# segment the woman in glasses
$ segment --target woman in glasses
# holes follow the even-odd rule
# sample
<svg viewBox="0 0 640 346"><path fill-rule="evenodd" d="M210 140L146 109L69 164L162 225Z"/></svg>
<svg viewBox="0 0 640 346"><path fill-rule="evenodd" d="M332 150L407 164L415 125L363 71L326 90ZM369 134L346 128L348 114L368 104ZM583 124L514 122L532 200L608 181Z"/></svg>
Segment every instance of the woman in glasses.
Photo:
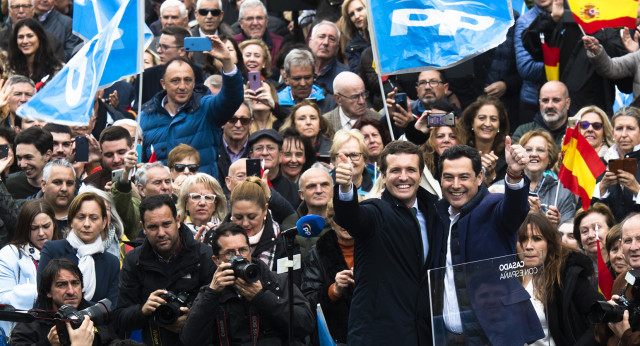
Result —
<svg viewBox="0 0 640 346"><path fill-rule="evenodd" d="M554 166L558 159L559 153L555 142L549 133L543 130L535 130L525 133L520 139L519 144L524 147L529 155L530 162L525 169L525 173L530 179L529 203L531 207L530 212L539 212L545 215L552 223L557 228L561 222L569 221L573 218L576 208L576 201L574 195L560 184L553 174L549 174L549 170ZM558 196L556 201L556 191Z"/></svg>
<svg viewBox="0 0 640 346"><path fill-rule="evenodd" d="M609 156L607 153L609 148L613 145L613 129L608 117L603 110L596 106L588 106L581 109L576 113L575 117L577 121L578 128L580 132L603 160L608 163Z"/></svg>
<svg viewBox="0 0 640 346"><path fill-rule="evenodd" d="M482 157L482 166L484 170L484 181L487 186L505 177L507 165L504 157L505 139L509 132L509 122L506 110L504 106L500 100L494 97L482 95L465 109L462 114L462 127L465 133L466 144L477 149L480 153Z"/></svg>
<svg viewBox="0 0 640 346"><path fill-rule="evenodd" d="M621 222L630 212L640 212L640 206L636 202L636 197L640 191L640 167L636 166L635 172L627 171L620 169L614 171L608 170L597 185L594 194L592 198L598 199L609 207L612 211L615 217L616 222ZM614 145L607 151L610 167L612 160L626 158L635 158L638 164L640 157L640 109L633 107L623 107L616 112L612 118L613 128Z"/></svg>
<svg viewBox="0 0 640 346"><path fill-rule="evenodd" d="M353 166L353 172L352 181L357 191L359 196L365 196L373 187L373 178L369 172L365 168L368 157L368 149L364 141L364 137L360 131L356 129L347 130L341 129L335 134L330 152L331 161L335 167L340 160L339 154L344 154ZM333 178L335 184L335 174L332 173Z"/></svg>
<svg viewBox="0 0 640 346"><path fill-rule="evenodd" d="M223 220L227 213L227 205L225 196L221 187L217 181L212 177L204 173L197 173L185 179L178 195L177 209L180 222L184 223L192 232L194 236L200 231L202 233L217 226Z"/></svg>
<svg viewBox="0 0 640 346"><path fill-rule="evenodd" d="M199 172L200 164L200 155L196 149L186 144L180 144L170 151L167 161L167 165L170 169L172 181L172 192L174 195L178 195L182 184L186 178Z"/></svg>

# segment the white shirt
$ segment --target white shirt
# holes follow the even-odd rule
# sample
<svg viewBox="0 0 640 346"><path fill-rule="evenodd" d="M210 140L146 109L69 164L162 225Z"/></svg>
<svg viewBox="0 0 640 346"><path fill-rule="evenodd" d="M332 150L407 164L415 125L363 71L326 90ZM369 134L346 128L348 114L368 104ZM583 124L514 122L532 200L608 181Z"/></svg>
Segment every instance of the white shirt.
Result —
<svg viewBox="0 0 640 346"><path fill-rule="evenodd" d="M350 130L355 123L356 123L359 118L356 119L350 118L344 113L341 107L339 107L339 111L341 126L342 124L342 129L346 130Z"/></svg>

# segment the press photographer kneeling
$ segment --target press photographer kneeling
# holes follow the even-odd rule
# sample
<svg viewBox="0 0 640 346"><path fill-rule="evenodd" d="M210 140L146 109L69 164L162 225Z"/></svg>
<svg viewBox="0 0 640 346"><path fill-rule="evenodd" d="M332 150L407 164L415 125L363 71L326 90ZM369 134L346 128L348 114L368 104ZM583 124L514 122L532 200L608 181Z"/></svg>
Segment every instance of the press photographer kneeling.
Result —
<svg viewBox="0 0 640 346"><path fill-rule="evenodd" d="M618 322L611 322L598 324L595 329L596 339L601 345L640 345L640 315L638 312L640 300L640 271L640 227L640 214L634 213L626 217L621 223L621 228L622 232L621 241L622 250L626 260L632 269L623 275L619 275L616 279L613 285L612 292L614 295L609 303L617 305L615 301L619 303L627 305L622 316L622 320ZM620 300L615 294L624 293L624 299ZM613 319L607 318L599 318L605 321ZM602 308L599 308L600 315L603 315Z"/></svg>
<svg viewBox="0 0 640 346"><path fill-rule="evenodd" d="M225 222L217 229L211 239L213 254L212 259L218 266L209 286L202 287L195 300L180 334L181 341L186 345L212 345L267 344L272 345L289 344L287 338L289 324L288 311L289 305L287 275L273 273L261 260L253 260L250 255L249 239L244 228L233 223ZM313 330L315 321L310 305L295 285L293 297L295 340L301 340Z"/></svg>
<svg viewBox="0 0 640 346"><path fill-rule="evenodd" d="M54 346L65 345L79 346L98 345L108 345L117 338L111 326L107 325L109 302L104 307L102 301L93 306L82 297L83 279L79 267L67 259L51 259L42 273L35 308L50 311L58 311L55 315L56 320L50 318L44 319L46 313L38 313L33 316L41 316L30 323L17 323L11 335L11 345L15 346L26 345L50 345ZM59 320L75 320L70 323ZM94 332L94 323L96 327Z"/></svg>

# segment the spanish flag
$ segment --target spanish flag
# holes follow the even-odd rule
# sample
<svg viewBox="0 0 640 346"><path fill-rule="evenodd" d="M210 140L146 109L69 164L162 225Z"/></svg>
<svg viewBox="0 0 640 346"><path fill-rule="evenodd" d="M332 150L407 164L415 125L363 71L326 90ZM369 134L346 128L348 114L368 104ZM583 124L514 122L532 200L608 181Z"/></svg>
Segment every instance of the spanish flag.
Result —
<svg viewBox="0 0 640 346"><path fill-rule="evenodd" d="M575 194L581 197L584 210L588 210L596 184L596 178L606 171L606 168L596 152L578 130L576 124L576 129L567 128L562 147L562 165L558 174L559 181L568 189Z"/></svg>
<svg viewBox="0 0 640 346"><path fill-rule="evenodd" d="M638 0L567 0L576 23L582 27L586 34L591 34L603 28L612 27L621 27L626 26L630 28L635 28L638 6Z"/></svg>
<svg viewBox="0 0 640 346"><path fill-rule="evenodd" d="M606 265L602 256L599 237L596 237L597 245L597 250L598 284L598 290L607 300L611 299L612 292L612 288L614 281L614 279Z"/></svg>
<svg viewBox="0 0 640 346"><path fill-rule="evenodd" d="M548 81L555 81L559 80L559 69L560 47L555 47L549 46L546 42L542 42L542 46L543 58L547 80Z"/></svg>

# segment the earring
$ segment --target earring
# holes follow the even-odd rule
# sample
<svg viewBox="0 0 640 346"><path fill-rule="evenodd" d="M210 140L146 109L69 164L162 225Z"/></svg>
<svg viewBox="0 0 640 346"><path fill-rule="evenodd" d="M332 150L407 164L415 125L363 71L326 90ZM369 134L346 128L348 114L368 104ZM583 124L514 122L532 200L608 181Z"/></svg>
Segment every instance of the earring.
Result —
<svg viewBox="0 0 640 346"><path fill-rule="evenodd" d="M263 220L263 222L266 222L266 215Z"/></svg>
<svg viewBox="0 0 640 346"><path fill-rule="evenodd" d="M500 130L498 128L497 133L500 133Z"/></svg>
<svg viewBox="0 0 640 346"><path fill-rule="evenodd" d="M474 128L472 126L471 131L474 131Z"/></svg>

